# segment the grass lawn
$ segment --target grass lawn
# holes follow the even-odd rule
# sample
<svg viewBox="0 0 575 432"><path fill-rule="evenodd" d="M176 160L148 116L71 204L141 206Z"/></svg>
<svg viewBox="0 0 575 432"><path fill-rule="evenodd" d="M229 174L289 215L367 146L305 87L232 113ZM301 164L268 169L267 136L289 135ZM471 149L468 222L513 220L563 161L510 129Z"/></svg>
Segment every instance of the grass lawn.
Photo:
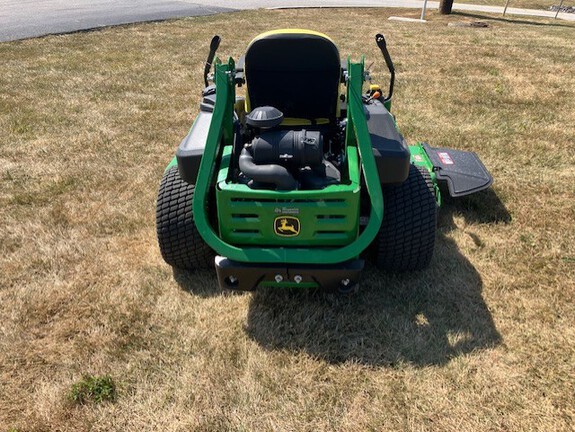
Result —
<svg viewBox="0 0 575 432"><path fill-rule="evenodd" d="M124 431L571 431L575 420L575 228L575 120L575 26L562 22L484 17L489 29L447 27L447 22L471 19L461 14L443 18L433 12L426 26L387 21L388 15L418 16L418 11L349 9L250 12L139 25L0 44L0 430L37 431L119 430ZM252 37L264 30L287 26L317 29L334 37L342 54L367 55L375 79L385 83L387 75L372 36L383 29L398 72L394 110L407 140L476 151L496 179L492 191L448 205L441 211L435 256L427 273L391 277L372 268L366 270L361 291L350 299L304 291L269 290L239 295L219 292L213 272L197 274L174 272L162 262L155 239L155 199L162 172L198 110L203 64L212 34L223 36L220 56L240 56Z"/></svg>

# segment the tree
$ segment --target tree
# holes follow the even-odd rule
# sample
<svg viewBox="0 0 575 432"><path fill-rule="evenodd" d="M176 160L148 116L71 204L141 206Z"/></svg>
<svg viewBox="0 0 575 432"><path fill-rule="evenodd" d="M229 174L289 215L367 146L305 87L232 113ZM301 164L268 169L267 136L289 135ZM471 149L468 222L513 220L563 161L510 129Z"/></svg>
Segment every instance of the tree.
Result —
<svg viewBox="0 0 575 432"><path fill-rule="evenodd" d="M441 0L440 5L440 13L443 14L451 14L452 10L453 2L453 0Z"/></svg>

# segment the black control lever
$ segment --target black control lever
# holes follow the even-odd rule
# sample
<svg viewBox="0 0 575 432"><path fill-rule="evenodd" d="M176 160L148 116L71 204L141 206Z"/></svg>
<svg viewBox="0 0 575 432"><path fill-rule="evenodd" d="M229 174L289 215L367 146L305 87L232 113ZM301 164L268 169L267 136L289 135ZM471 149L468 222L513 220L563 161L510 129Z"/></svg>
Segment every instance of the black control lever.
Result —
<svg viewBox="0 0 575 432"><path fill-rule="evenodd" d="M392 97L393 93L395 77L395 71L393 63L387 48L385 39L383 35L378 33L375 37L376 42L385 60L387 66L391 74L389 91L388 95L385 99L385 101L389 101Z"/></svg>
<svg viewBox="0 0 575 432"><path fill-rule="evenodd" d="M221 38L216 34L212 39L210 45L210 49L207 60L205 65L204 74L204 79L205 87L208 87L209 83L208 82L208 75L217 50L221 42Z"/></svg>

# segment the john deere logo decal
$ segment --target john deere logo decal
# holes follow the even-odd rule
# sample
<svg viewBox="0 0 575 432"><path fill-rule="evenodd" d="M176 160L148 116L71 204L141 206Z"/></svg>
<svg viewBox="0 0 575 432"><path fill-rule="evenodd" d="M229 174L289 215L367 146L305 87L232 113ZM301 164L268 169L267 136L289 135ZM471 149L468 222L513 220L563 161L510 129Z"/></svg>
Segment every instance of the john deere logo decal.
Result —
<svg viewBox="0 0 575 432"><path fill-rule="evenodd" d="M290 216L279 216L274 221L274 230L277 235L287 237L293 237L298 235L300 231L300 221L296 217Z"/></svg>

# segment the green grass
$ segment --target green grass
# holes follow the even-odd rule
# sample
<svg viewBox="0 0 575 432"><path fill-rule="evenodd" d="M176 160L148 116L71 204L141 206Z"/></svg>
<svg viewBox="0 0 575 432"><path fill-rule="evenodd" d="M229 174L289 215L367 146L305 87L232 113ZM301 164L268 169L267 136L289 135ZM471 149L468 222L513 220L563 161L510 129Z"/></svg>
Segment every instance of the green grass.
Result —
<svg viewBox="0 0 575 432"><path fill-rule="evenodd" d="M417 11L349 9L325 10L260 11L112 28L99 31L0 44L0 339L0 430L50 431L54 430L343 431L570 431L574 422L575 330L575 230L575 157L571 146L575 132L575 26L562 22L484 16L487 29L448 27L447 22L476 19L460 15L441 17L432 12L426 27L387 21L388 15L418 15ZM216 32L223 37L219 55L239 57L255 34L277 27L309 27L332 35L343 55L366 55L375 81L386 85L387 73L372 36L383 30L398 71L394 111L406 139L477 152L496 180L491 191L445 205L441 212L434 259L428 272L395 277L368 267L359 294L346 298L306 291L264 290L250 295L219 292L214 272L192 274L171 270L161 259L155 239L155 200L162 172L198 112L202 69L211 36ZM92 377L114 377L115 403L73 405L67 397L76 384L79 395L96 392L78 382L89 371Z"/></svg>
<svg viewBox="0 0 575 432"><path fill-rule="evenodd" d="M89 402L97 404L107 401L114 401L116 397L116 386L113 380L110 376L99 376L85 375L81 380L73 384L68 394L68 399L77 404L83 405Z"/></svg>

